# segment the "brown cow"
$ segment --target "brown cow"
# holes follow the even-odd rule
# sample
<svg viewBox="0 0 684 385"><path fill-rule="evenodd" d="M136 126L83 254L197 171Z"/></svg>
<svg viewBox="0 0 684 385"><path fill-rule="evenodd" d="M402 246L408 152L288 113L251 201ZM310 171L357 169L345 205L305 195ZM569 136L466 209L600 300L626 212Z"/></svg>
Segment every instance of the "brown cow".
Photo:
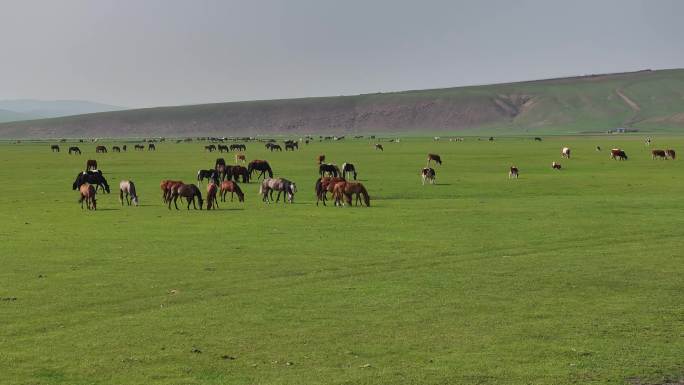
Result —
<svg viewBox="0 0 684 385"><path fill-rule="evenodd" d="M654 160L658 158L659 159L667 159L667 156L665 151L660 149L654 149L651 151L652 155L652 159Z"/></svg>
<svg viewBox="0 0 684 385"><path fill-rule="evenodd" d="M613 148L615 149L611 149L611 154L610 159L619 160L627 160L628 158L625 152L622 150L618 148Z"/></svg>

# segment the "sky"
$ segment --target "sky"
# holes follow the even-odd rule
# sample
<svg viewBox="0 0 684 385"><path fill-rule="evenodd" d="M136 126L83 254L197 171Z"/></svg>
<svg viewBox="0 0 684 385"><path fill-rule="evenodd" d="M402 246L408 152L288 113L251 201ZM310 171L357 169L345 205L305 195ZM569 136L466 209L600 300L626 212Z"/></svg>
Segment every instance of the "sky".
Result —
<svg viewBox="0 0 684 385"><path fill-rule="evenodd" d="M442 0L56 0L0 0L0 100L24 98L88 100L133 108L245 100L340 95L485 84L584 74L684 67L684 0L474 0L470 1Z"/></svg>

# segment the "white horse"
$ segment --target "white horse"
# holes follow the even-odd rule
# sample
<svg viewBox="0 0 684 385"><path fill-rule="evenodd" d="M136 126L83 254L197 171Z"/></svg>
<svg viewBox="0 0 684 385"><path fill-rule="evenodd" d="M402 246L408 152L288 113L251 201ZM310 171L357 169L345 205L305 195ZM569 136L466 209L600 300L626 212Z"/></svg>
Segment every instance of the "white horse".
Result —
<svg viewBox="0 0 684 385"><path fill-rule="evenodd" d="M426 181L430 184L435 184L435 180L436 176L435 170L432 168L426 167L421 170L422 184L425 185Z"/></svg>
<svg viewBox="0 0 684 385"><path fill-rule="evenodd" d="M571 151L569 147L563 147L561 152L561 156L564 158L570 158Z"/></svg>
<svg viewBox="0 0 684 385"><path fill-rule="evenodd" d="M135 206L139 206L139 202L135 186L133 182L129 180L122 180L120 183L120 201L123 207L124 196L129 207L132 201ZM128 199L130 195L130 200Z"/></svg>

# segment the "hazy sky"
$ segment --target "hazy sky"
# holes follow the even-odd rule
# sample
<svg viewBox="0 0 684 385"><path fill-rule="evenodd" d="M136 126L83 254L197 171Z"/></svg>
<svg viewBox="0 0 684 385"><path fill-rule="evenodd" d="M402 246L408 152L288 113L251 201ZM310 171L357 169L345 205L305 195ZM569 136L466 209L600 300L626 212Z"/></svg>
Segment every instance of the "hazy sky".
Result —
<svg viewBox="0 0 684 385"><path fill-rule="evenodd" d="M133 107L260 99L349 94L466 85L629 70L684 67L684 1L674 0L585 0L499 0L445 1L433 0L267 0L43 0L0 0L0 98L82 99Z"/></svg>

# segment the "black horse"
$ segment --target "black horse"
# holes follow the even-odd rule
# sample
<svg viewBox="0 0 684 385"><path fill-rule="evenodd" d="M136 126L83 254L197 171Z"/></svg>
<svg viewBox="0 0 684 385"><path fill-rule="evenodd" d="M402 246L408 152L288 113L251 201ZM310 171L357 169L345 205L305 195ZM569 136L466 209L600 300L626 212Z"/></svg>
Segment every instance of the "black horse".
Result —
<svg viewBox="0 0 684 385"><path fill-rule="evenodd" d="M205 179L206 179L213 182L218 185L220 184L219 179L219 173L217 170L213 169L208 169L204 170L199 170L197 174L197 180L199 184Z"/></svg>
<svg viewBox="0 0 684 385"><path fill-rule="evenodd" d="M70 154L74 153L81 154L81 151L79 147L71 146L73 147L69 147L68 153Z"/></svg>
<svg viewBox="0 0 684 385"><path fill-rule="evenodd" d="M341 174L340 169L335 165L333 164L323 163L319 165L319 175L322 177L328 174L333 177L337 177L342 175Z"/></svg>
<svg viewBox="0 0 684 385"><path fill-rule="evenodd" d="M227 145L219 144L217 148L218 150L218 152L230 152L230 150L228 146Z"/></svg>
<svg viewBox="0 0 684 385"><path fill-rule="evenodd" d="M292 151L299 148L297 142L290 141L285 143L285 151L291 150Z"/></svg>
<svg viewBox="0 0 684 385"><path fill-rule="evenodd" d="M268 162L264 160L252 160L248 165L247 171L249 175L250 179L254 171L260 171L260 173L257 177L257 181L260 178L265 176L265 173L267 173L269 178L273 178L273 172Z"/></svg>
<svg viewBox="0 0 684 385"><path fill-rule="evenodd" d="M249 183L250 174L247 168L239 165L234 165L236 166L227 166L227 168L230 168L230 172L231 176L235 182L236 182L240 181L238 180L241 175L242 179L242 183Z"/></svg>
<svg viewBox="0 0 684 385"><path fill-rule="evenodd" d="M232 144L229 146L230 150L246 151L246 145L242 144Z"/></svg>
<svg viewBox="0 0 684 385"><path fill-rule="evenodd" d="M110 188L105 178L100 170L88 170L90 171L85 171L78 174L72 186L72 190L78 190L83 183L88 183L97 187L101 187L106 193L110 193Z"/></svg>
<svg viewBox="0 0 684 385"><path fill-rule="evenodd" d="M353 175L353 179L356 180L357 178L357 173L353 164L349 163L343 163L342 168L342 176L343 178L347 178L348 173L349 174Z"/></svg>

